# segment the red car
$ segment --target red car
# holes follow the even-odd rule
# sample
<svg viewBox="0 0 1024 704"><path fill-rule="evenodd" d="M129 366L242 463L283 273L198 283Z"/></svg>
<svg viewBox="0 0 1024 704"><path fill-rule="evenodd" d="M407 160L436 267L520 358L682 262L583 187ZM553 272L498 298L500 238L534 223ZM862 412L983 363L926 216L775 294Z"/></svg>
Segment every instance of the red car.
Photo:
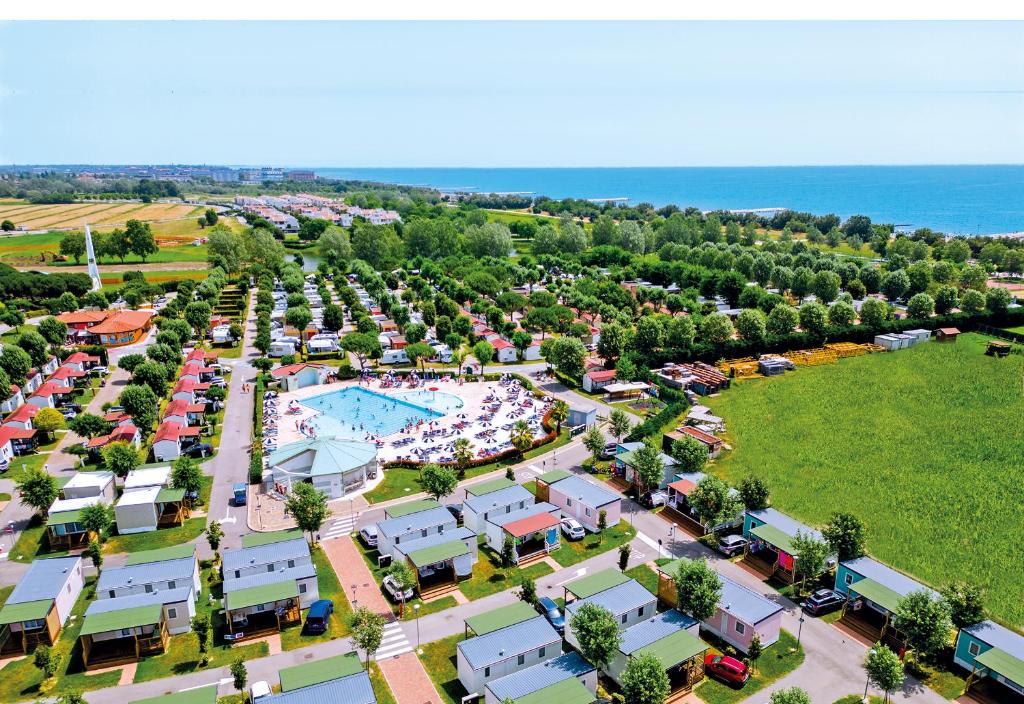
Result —
<svg viewBox="0 0 1024 704"><path fill-rule="evenodd" d="M749 678L750 674L748 666L735 658L721 655L707 654L705 658L705 671L710 674L728 683L743 686Z"/></svg>

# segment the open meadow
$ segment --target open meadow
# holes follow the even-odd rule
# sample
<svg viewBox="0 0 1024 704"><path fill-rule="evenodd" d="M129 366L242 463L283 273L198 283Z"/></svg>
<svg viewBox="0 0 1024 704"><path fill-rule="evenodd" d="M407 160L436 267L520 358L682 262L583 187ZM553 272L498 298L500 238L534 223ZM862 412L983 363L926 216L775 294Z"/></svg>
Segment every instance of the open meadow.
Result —
<svg viewBox="0 0 1024 704"><path fill-rule="evenodd" d="M66 204L30 204L0 205L0 220L10 220L17 226L23 226L31 230L38 230L46 228L65 229L83 227L86 223L94 227L108 227L123 226L128 219L148 221L171 220L199 214L201 210L192 205L181 203L144 203L137 201L89 201Z"/></svg>
<svg viewBox="0 0 1024 704"><path fill-rule="evenodd" d="M1018 546L1024 543L1024 385L1024 358L1015 354L1001 360L983 355L988 337L964 333L954 345L931 342L897 352L864 356L817 367L802 367L784 377L743 381L707 404L727 422L726 440L735 448L712 465L716 473L735 483L751 473L769 482L775 507L814 525L823 524L836 510L855 513L868 525L868 549L874 556L937 587L962 577L986 588L988 607L996 617L1019 627L1024 625L1024 580L1021 576Z"/></svg>

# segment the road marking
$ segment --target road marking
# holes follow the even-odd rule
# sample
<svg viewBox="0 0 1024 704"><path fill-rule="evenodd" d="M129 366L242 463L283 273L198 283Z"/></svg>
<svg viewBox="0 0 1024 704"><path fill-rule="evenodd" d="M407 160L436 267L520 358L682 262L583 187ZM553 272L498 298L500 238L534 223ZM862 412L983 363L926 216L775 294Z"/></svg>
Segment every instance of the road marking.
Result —
<svg viewBox="0 0 1024 704"><path fill-rule="evenodd" d="M531 464L531 465L528 466L528 469L535 473L539 475L544 473L544 471Z"/></svg>
<svg viewBox="0 0 1024 704"><path fill-rule="evenodd" d="M394 657L409 652L413 650L411 645L398 622L392 622L385 625L384 630L384 636L382 639L381 644L374 656L377 661L383 658Z"/></svg>
<svg viewBox="0 0 1024 704"><path fill-rule="evenodd" d="M568 579L558 583L554 586L561 586L578 578L586 574L588 569L584 567L578 569L574 575Z"/></svg>
<svg viewBox="0 0 1024 704"><path fill-rule="evenodd" d="M321 540L326 540L338 538L351 533L355 530L355 526L357 519L354 513L334 521L321 535Z"/></svg>
<svg viewBox="0 0 1024 704"><path fill-rule="evenodd" d="M177 691L182 692L190 691L207 687L212 686L218 686L233 682L233 678L228 677L226 678L222 678L216 682L212 682L191 687L184 688Z"/></svg>
<svg viewBox="0 0 1024 704"><path fill-rule="evenodd" d="M642 532L638 532L637 537L643 542L655 549L659 550L662 548L657 541L649 537Z"/></svg>

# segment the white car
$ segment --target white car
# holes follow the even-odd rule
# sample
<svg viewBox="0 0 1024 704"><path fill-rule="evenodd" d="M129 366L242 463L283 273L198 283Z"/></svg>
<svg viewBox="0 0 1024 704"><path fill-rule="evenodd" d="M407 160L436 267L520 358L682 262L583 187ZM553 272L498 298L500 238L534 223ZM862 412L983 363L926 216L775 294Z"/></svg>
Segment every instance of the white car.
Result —
<svg viewBox="0 0 1024 704"><path fill-rule="evenodd" d="M363 542L369 547L376 548L378 544L378 533L376 525L369 525L360 529L359 534Z"/></svg>
<svg viewBox="0 0 1024 704"><path fill-rule="evenodd" d="M560 524L561 530L570 540L579 540L584 538L586 534L585 530L581 524L576 519L569 517L561 518Z"/></svg>
<svg viewBox="0 0 1024 704"><path fill-rule="evenodd" d="M414 590L408 587L403 594L397 585L392 575L386 575L382 581L382 586L395 603L402 601L410 601L414 596Z"/></svg>
<svg viewBox="0 0 1024 704"><path fill-rule="evenodd" d="M263 699L271 696L272 692L271 688L266 681L256 681L251 684L249 693L251 704L255 704L259 701Z"/></svg>

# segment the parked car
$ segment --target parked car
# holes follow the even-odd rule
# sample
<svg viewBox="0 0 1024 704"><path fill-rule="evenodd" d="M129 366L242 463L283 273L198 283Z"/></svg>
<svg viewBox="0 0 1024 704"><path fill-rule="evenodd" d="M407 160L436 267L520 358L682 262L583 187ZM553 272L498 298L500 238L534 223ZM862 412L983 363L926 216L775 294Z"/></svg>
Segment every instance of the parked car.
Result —
<svg viewBox="0 0 1024 704"><path fill-rule="evenodd" d="M104 375L108 373L109 369L105 366L97 366L90 369L89 371L94 374Z"/></svg>
<svg viewBox="0 0 1024 704"><path fill-rule="evenodd" d="M575 519L570 517L566 517L561 519L560 523L561 531L565 535L571 540L579 540L584 538L586 534L584 527Z"/></svg>
<svg viewBox="0 0 1024 704"><path fill-rule="evenodd" d="M213 453L213 448L211 444L207 443L198 443L193 445L184 451L187 456L193 458L205 458Z"/></svg>
<svg viewBox="0 0 1024 704"><path fill-rule="evenodd" d="M369 525L359 529L359 536L366 545L367 547L376 548L378 544L378 533L376 525Z"/></svg>
<svg viewBox="0 0 1024 704"><path fill-rule="evenodd" d="M604 447L599 455L599 459L604 460L610 460L615 456L617 445L616 443L607 443Z"/></svg>
<svg viewBox="0 0 1024 704"><path fill-rule="evenodd" d="M710 654L705 655L705 672L729 684L742 687L749 678L750 674L748 666L742 662L729 656Z"/></svg>
<svg viewBox="0 0 1024 704"><path fill-rule="evenodd" d="M841 593L831 589L818 589L803 601L802 606L803 610L812 615L822 615L841 608L842 604L846 601L846 597Z"/></svg>
<svg viewBox="0 0 1024 704"><path fill-rule="evenodd" d="M226 387L226 382L224 378L220 376L214 376L210 381L211 386L218 386L224 388Z"/></svg>
<svg viewBox="0 0 1024 704"><path fill-rule="evenodd" d="M326 632L329 626L329 619L333 612L334 606L332 600L317 600L308 608L305 624L305 631L312 634L321 634Z"/></svg>
<svg viewBox="0 0 1024 704"><path fill-rule="evenodd" d="M537 602L536 607L537 611L543 614L552 627L557 631L559 635L564 635L565 623L565 618L561 610L555 602L548 597L540 597Z"/></svg>
<svg viewBox="0 0 1024 704"><path fill-rule="evenodd" d="M263 699L271 696L272 692L270 685L265 681L256 681L251 684L249 690L249 699L251 704L255 704L259 701Z"/></svg>
<svg viewBox="0 0 1024 704"><path fill-rule="evenodd" d="M66 403L60 406L61 412L72 411L76 413L80 413L83 411L83 407L79 404L75 403Z"/></svg>
<svg viewBox="0 0 1024 704"><path fill-rule="evenodd" d="M645 508L652 509L656 507L665 505L667 501L667 495L662 492L658 491L656 492L647 492L641 496L640 502Z"/></svg>
<svg viewBox="0 0 1024 704"><path fill-rule="evenodd" d="M395 602L408 601L414 597L414 591L411 587L406 589L403 593L399 588L393 576L389 574L385 576L382 582L382 586L386 592Z"/></svg>
<svg viewBox="0 0 1024 704"><path fill-rule="evenodd" d="M62 414L65 420L70 420L76 417L77 413L73 409L65 408L62 410Z"/></svg>
<svg viewBox="0 0 1024 704"><path fill-rule="evenodd" d="M726 556L732 557L742 552L750 541L740 535L731 534L723 537L719 539L717 546L719 552Z"/></svg>
<svg viewBox="0 0 1024 704"><path fill-rule="evenodd" d="M457 523L461 525L463 521L463 503L456 503L454 504L449 504L445 505L445 507L457 521Z"/></svg>
<svg viewBox="0 0 1024 704"><path fill-rule="evenodd" d="M235 483L233 486L233 498L235 506L244 506L247 502L247 485L244 483Z"/></svg>

